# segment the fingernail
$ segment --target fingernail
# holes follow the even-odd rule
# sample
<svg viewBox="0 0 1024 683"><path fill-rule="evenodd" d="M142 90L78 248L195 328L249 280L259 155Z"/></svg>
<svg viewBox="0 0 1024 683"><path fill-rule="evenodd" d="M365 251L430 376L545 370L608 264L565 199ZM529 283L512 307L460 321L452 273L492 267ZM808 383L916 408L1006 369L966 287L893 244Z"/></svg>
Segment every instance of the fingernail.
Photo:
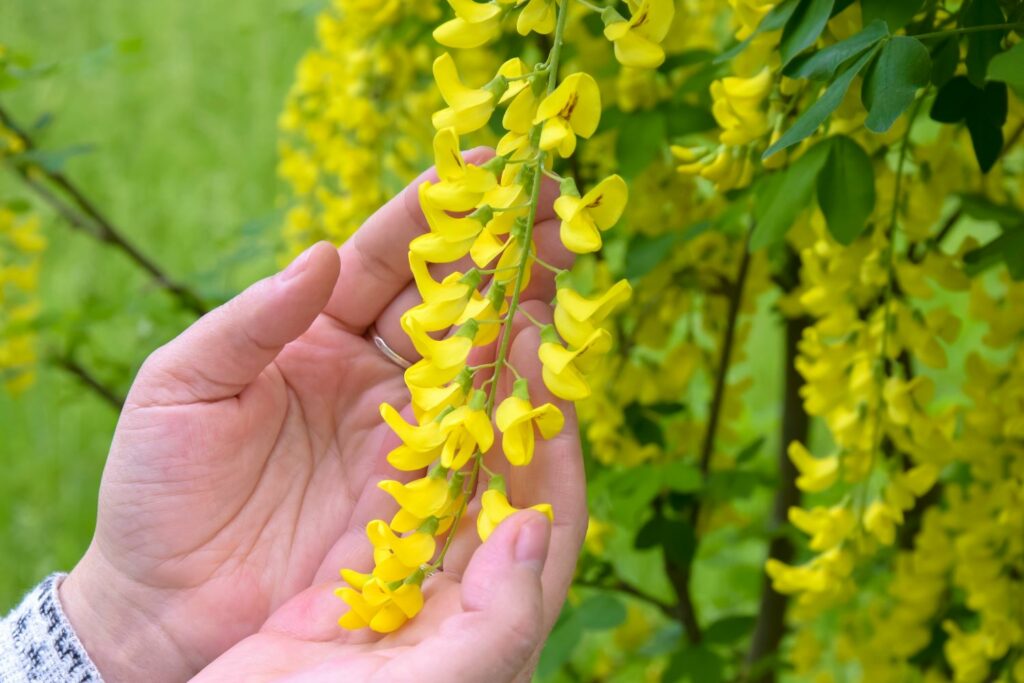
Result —
<svg viewBox="0 0 1024 683"><path fill-rule="evenodd" d="M517 536L514 552L514 559L516 563L527 567L539 575L542 571L546 559L549 541L549 523L546 517L538 513L532 513L529 518L521 527Z"/></svg>
<svg viewBox="0 0 1024 683"><path fill-rule="evenodd" d="M293 260L285 270L281 272L280 280L285 281L290 280L303 272L309 260L310 254L314 245L309 247Z"/></svg>

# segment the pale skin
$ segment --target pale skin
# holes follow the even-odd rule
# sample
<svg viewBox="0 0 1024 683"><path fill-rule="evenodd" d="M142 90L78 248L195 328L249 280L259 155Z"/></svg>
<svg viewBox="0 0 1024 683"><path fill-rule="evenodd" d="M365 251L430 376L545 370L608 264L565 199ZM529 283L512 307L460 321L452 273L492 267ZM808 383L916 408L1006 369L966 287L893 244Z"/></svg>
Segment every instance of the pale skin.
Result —
<svg viewBox="0 0 1024 683"><path fill-rule="evenodd" d="M488 465L506 476L513 505L554 504L555 524L535 512L522 512L504 521L484 545L473 528L478 502L471 505L440 573L425 581L425 610L397 633L346 632L335 623L346 606L333 595L342 566L367 571L373 564L364 526L372 519L390 519L397 506L375 483L386 478L411 479L421 473L398 473L384 459L397 442L378 414L381 401L410 412L401 369L382 355L366 335L373 324L390 346L411 361L417 357L397 325L400 313L417 301L404 245L427 228L416 203L415 183L372 217L340 250L324 242L313 246L282 272L256 284L151 355L138 374L119 421L102 480L97 528L89 550L60 587L63 607L95 663L108 681L240 680L461 681L528 681L542 643L562 607L586 527L583 469L574 409L548 394L540 378L538 330L521 318L515 321L510 359L529 382L535 403L554 401L567 417L563 434L539 443L532 465L511 471L498 452L488 456ZM559 247L547 187L535 230L540 253L549 262L568 266L570 256ZM550 272L536 267L523 304L535 318L549 320L554 286ZM504 372L498 385L507 393L513 379ZM487 153L475 150L466 156L478 162ZM482 361L494 350L479 349Z"/></svg>

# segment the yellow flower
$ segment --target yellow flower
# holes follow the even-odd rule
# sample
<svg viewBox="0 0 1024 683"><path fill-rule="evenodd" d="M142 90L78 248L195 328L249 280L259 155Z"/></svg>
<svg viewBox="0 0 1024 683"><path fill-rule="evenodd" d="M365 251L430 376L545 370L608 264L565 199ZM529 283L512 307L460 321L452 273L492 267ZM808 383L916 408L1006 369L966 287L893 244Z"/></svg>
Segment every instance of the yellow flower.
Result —
<svg viewBox="0 0 1024 683"><path fill-rule="evenodd" d="M378 487L391 495L402 509L419 518L423 519L434 516L445 509L451 499L449 482L443 475L442 471L438 470L426 476L404 484L393 480L383 480L378 483Z"/></svg>
<svg viewBox="0 0 1024 683"><path fill-rule="evenodd" d="M758 74L750 78L728 77L712 82L711 91L713 99L712 112L714 117L723 130L719 140L726 145L742 146L758 139L768 133L770 127L763 104L771 90L772 82L772 71L766 65Z"/></svg>
<svg viewBox="0 0 1024 683"><path fill-rule="evenodd" d="M449 274L440 282L435 281L430 274L425 261L418 254L410 253L409 261L414 280L424 302L406 311L401 318L403 329L407 330L414 321L415 326L427 331L435 331L447 329L462 316L471 298L479 295L477 290L481 277L478 271L473 270L466 274L457 272Z"/></svg>
<svg viewBox="0 0 1024 683"><path fill-rule="evenodd" d="M486 125L494 109L497 96L487 87L480 89L472 89L465 86L460 79L455 63L450 54L444 53L435 60L433 66L433 73L443 99L448 104L447 108L434 113L432 121L436 129L453 128L456 134L461 135L475 131Z"/></svg>
<svg viewBox="0 0 1024 683"><path fill-rule="evenodd" d="M441 466L458 470L477 452L486 453L493 444L494 437L492 424L489 416L485 409L486 403L486 394L481 391L474 391L467 405L460 406L445 415L440 424L440 428L446 439L441 455Z"/></svg>
<svg viewBox="0 0 1024 683"><path fill-rule="evenodd" d="M434 461L440 453L444 438L437 423L431 421L418 426L407 423L393 407L386 403L380 405L381 416L403 443L388 453L387 460L396 469L404 471L414 471L424 468Z"/></svg>
<svg viewBox="0 0 1024 683"><path fill-rule="evenodd" d="M480 4L467 0L446 0L456 14L454 18L438 26L433 32L434 39L443 46L466 49L480 47L500 36L500 17L501 9L497 4L491 3Z"/></svg>
<svg viewBox="0 0 1024 683"><path fill-rule="evenodd" d="M521 35L526 36L532 31L542 34L548 34L554 30L557 17L554 0L529 0L517 19L517 30Z"/></svg>
<svg viewBox="0 0 1024 683"><path fill-rule="evenodd" d="M494 173L486 167L480 167L467 163L463 158L460 150L458 136L454 127L446 127L437 132L433 140L433 148L435 163L440 182L430 185L423 194L432 206L448 211L466 212L475 209L485 194L498 184Z"/></svg>
<svg viewBox="0 0 1024 683"><path fill-rule="evenodd" d="M553 394L565 400L580 400L591 395L591 387L577 365L577 360L585 354L598 354L607 351L612 343L607 330L597 329L577 348L570 350L560 344L553 328L549 326L542 331L542 341L538 354L542 364L542 375L544 383Z"/></svg>
<svg viewBox="0 0 1024 683"><path fill-rule="evenodd" d="M358 586L338 588L335 593L351 608L339 619L339 625L351 631L367 627L379 633L389 633L398 629L408 620L420 612L423 606L423 596L419 583L404 583L393 590L384 582L376 578L367 578L360 583L355 572L350 572L349 576L358 582Z"/></svg>
<svg viewBox="0 0 1024 683"><path fill-rule="evenodd" d="M834 484L837 479L839 462L837 456L832 456L820 459L814 458L802 443L795 441L788 446L788 456L800 473L795 484L802 490L808 492L817 492L825 490Z"/></svg>
<svg viewBox="0 0 1024 683"><path fill-rule="evenodd" d="M866 529L884 545L892 545L895 540L896 525L903 523L903 515L900 510L884 502L876 500L871 503L864 515L864 524Z"/></svg>
<svg viewBox="0 0 1024 683"><path fill-rule="evenodd" d="M468 254L477 238L484 229L483 219L487 218L479 210L467 216L457 217L450 216L447 212L432 203L427 195L433 186L428 180L419 186L420 205L431 231L412 240L409 245L410 253L424 260L434 263L447 263L456 261Z"/></svg>
<svg viewBox="0 0 1024 683"><path fill-rule="evenodd" d="M627 21L612 9L604 11L601 16L605 23L604 34L607 39L613 41L615 56L621 64L629 67L649 69L657 68L664 62L665 54L660 44L667 34L672 23L675 10L673 0L629 0L628 4L631 12L631 19Z"/></svg>
<svg viewBox="0 0 1024 683"><path fill-rule="evenodd" d="M853 531L856 521L852 513L847 508L840 506L830 508L816 507L810 510L806 510L799 507L790 507L788 513L789 521L800 530L812 536L809 546L813 551L825 551L841 543Z"/></svg>
<svg viewBox="0 0 1024 683"><path fill-rule="evenodd" d="M563 158L571 155L576 148L576 135L588 139L597 129L601 113L600 93L596 81L589 74L581 72L566 77L558 87L540 103L533 121L534 125L543 124L540 143L541 149L545 151L556 150Z"/></svg>
<svg viewBox="0 0 1024 683"><path fill-rule="evenodd" d="M468 369L464 368L452 383L442 387L422 387L414 385L408 387L415 416L421 424L430 422L448 407L456 407L464 401L467 393L467 389L471 384L472 376Z"/></svg>
<svg viewBox="0 0 1024 683"><path fill-rule="evenodd" d="M430 561L436 549L436 539L429 533L415 532L401 538L382 520L373 520L367 526L367 536L373 546L374 565L373 576L385 582L402 581L420 569L421 565Z"/></svg>
<svg viewBox="0 0 1024 683"><path fill-rule="evenodd" d="M437 387L454 379L464 367L472 347L474 338L479 326L472 320L462 326L455 335L441 340L434 340L414 318L402 317L402 326L423 358L405 371L405 381L410 385Z"/></svg>
<svg viewBox="0 0 1024 683"><path fill-rule="evenodd" d="M572 182L563 183L562 193L554 204L554 209L561 220L560 237L567 249L576 253L587 253L599 250L602 245L601 231L611 228L620 218L624 210L628 195L628 189L624 180L619 175L612 175L603 180L581 198Z"/></svg>
<svg viewBox="0 0 1024 683"><path fill-rule="evenodd" d="M507 460L514 466L524 466L530 463L534 454L535 440L534 425L544 439L548 439L560 432L564 424L564 417L560 410L550 402L534 408L530 400L526 379L519 379L514 384L513 393L500 404L496 412L496 425L502 433L502 449Z"/></svg>
<svg viewBox="0 0 1024 683"><path fill-rule="evenodd" d="M633 291L628 281L624 279L617 282L603 293L594 297L585 297L566 286L558 286L554 316L554 324L560 336L571 346L581 346L597 327L616 307L630 298Z"/></svg>
<svg viewBox="0 0 1024 683"><path fill-rule="evenodd" d="M477 520L477 530L482 542L486 540L502 521L521 510L510 505L505 492L504 483L500 477L493 477L490 484L491 488L484 492L481 498L481 508ZM551 504L541 503L528 508L546 515L548 519L553 521L553 510Z"/></svg>

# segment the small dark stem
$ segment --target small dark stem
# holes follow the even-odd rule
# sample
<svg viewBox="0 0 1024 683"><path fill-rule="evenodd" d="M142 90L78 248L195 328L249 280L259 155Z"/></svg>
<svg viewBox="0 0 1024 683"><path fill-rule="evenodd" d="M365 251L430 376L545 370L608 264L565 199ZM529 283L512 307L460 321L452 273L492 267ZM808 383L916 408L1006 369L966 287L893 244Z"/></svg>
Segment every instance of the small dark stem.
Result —
<svg viewBox="0 0 1024 683"><path fill-rule="evenodd" d="M665 615L671 618L676 618L677 615L674 607L644 593L631 585L620 580L605 583L597 581L592 582L576 580L573 585L579 587L614 591L628 595L645 602L655 607Z"/></svg>
<svg viewBox="0 0 1024 683"><path fill-rule="evenodd" d="M59 355L52 359L53 363L69 373L77 379L85 386L94 392L117 412L121 411L125 399L97 378L91 371L69 355Z"/></svg>
<svg viewBox="0 0 1024 683"><path fill-rule="evenodd" d="M17 161L15 157L5 159L17 175L42 199L57 211L69 224L96 239L120 250L151 276L156 283L175 297L184 308L198 315L206 313L209 309L200 296L185 285L174 280L153 261L139 250L63 173L47 169L38 165ZM22 129L4 109L0 106L0 124L19 137L27 150L36 149L36 144L26 131ZM63 193L78 210L74 210L65 202L61 200L38 179L37 173Z"/></svg>

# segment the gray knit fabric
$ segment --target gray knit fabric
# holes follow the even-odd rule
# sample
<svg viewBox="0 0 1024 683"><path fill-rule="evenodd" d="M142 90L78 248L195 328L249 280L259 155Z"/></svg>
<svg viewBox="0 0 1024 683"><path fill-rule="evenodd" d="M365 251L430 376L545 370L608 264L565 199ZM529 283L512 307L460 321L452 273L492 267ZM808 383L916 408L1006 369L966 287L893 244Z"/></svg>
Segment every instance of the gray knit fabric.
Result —
<svg viewBox="0 0 1024 683"><path fill-rule="evenodd" d="M55 574L50 576L29 593L18 607L0 621L0 683L23 683L38 681L50 682L101 683L101 677L66 617L60 604L57 590L65 575Z"/></svg>

